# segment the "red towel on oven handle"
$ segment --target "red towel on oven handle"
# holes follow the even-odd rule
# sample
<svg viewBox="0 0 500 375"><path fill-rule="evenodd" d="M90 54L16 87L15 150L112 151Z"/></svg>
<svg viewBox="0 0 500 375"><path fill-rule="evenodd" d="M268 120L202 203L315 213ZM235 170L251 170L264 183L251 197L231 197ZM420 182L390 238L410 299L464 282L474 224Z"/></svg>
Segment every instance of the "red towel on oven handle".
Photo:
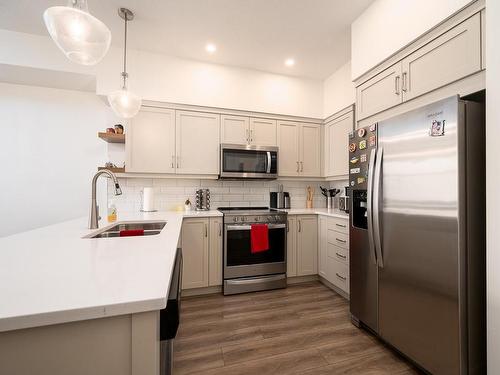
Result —
<svg viewBox="0 0 500 375"><path fill-rule="evenodd" d="M251 236L251 252L252 254L261 252L269 250L269 241L268 224L252 224L251 227L250 238Z"/></svg>

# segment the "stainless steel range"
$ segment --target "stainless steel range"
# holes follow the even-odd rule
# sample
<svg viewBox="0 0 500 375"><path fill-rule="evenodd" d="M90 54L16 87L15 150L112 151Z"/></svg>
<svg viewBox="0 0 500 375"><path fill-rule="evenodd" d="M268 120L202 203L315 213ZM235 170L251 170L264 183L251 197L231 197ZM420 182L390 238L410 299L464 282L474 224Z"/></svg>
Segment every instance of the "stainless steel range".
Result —
<svg viewBox="0 0 500 375"><path fill-rule="evenodd" d="M264 207L218 207L224 216L224 235L223 276L224 280L223 289L224 295L263 290L282 288L286 288L286 252L287 216L286 212L281 212ZM266 224L268 228L269 250L253 253L251 249L251 234L252 224Z"/></svg>

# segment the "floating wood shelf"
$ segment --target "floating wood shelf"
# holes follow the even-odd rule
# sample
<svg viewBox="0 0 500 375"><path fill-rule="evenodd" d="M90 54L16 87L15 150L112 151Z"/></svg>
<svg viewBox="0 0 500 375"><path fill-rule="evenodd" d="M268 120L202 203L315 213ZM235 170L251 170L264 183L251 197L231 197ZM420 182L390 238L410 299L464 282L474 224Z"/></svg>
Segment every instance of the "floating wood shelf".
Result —
<svg viewBox="0 0 500 375"><path fill-rule="evenodd" d="M98 137L109 143L125 143L125 134L117 134L113 133L99 132L98 135Z"/></svg>
<svg viewBox="0 0 500 375"><path fill-rule="evenodd" d="M114 173L125 173L125 168L123 167L115 167L117 168L109 167L98 167L98 170L108 169L110 171Z"/></svg>

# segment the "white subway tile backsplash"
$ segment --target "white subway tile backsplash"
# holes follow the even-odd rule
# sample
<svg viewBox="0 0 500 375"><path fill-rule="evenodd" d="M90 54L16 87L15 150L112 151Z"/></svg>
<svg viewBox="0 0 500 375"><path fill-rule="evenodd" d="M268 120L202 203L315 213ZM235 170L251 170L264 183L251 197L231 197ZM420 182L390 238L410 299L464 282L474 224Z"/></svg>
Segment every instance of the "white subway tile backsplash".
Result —
<svg viewBox="0 0 500 375"><path fill-rule="evenodd" d="M313 207L324 207L325 202L318 185L342 188L347 185L347 181L323 182L285 180L271 181L231 181L164 178L153 179L145 178L120 178L120 183L122 187L123 195L118 197L114 196L112 188L108 188L108 198L113 198L119 212L128 212L140 210L141 202L141 192L144 187L153 187L155 192L155 205L157 210L172 210L184 205L185 200L189 198L193 205L195 204L195 191L200 188L209 188L211 195L211 207L215 208L223 206L269 206L269 192L278 190L279 185L283 184L283 190L289 192L291 196L291 208L303 208L306 204L306 187L311 186L314 190Z"/></svg>

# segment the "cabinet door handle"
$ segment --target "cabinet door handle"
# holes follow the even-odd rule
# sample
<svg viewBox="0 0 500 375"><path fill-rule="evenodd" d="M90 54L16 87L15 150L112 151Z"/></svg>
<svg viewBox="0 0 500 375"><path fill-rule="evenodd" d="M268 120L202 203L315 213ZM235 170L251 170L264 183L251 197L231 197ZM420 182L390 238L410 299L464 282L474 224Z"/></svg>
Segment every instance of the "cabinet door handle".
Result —
<svg viewBox="0 0 500 375"><path fill-rule="evenodd" d="M336 238L337 241L342 243L346 243L348 241L344 240L341 239L337 238Z"/></svg>
<svg viewBox="0 0 500 375"><path fill-rule="evenodd" d="M250 142L253 142L253 131L254 130L250 129Z"/></svg>
<svg viewBox="0 0 500 375"><path fill-rule="evenodd" d="M176 167L179 168L180 168L180 158L181 157L177 156L176 161Z"/></svg>
<svg viewBox="0 0 500 375"><path fill-rule="evenodd" d="M338 253L337 251L336 254L336 255L341 258L344 259L346 259L346 256L343 255Z"/></svg>
<svg viewBox="0 0 500 375"><path fill-rule="evenodd" d="M395 78L395 93L396 95L400 95L399 84L400 80L400 76L398 74Z"/></svg>
<svg viewBox="0 0 500 375"><path fill-rule="evenodd" d="M205 224L205 237L208 237L208 226L209 225Z"/></svg>
<svg viewBox="0 0 500 375"><path fill-rule="evenodd" d="M249 129L246 129L246 142L249 143L250 142L249 139Z"/></svg>
<svg viewBox="0 0 500 375"><path fill-rule="evenodd" d="M346 225L342 225L337 223L335 225L342 228L346 228Z"/></svg>
<svg viewBox="0 0 500 375"><path fill-rule="evenodd" d="M336 276L342 280L344 280L345 282L346 279L347 278L340 275L337 273L336 272Z"/></svg>
<svg viewBox="0 0 500 375"><path fill-rule="evenodd" d="M404 72L402 76L402 90L403 92L407 92L407 72Z"/></svg>
<svg viewBox="0 0 500 375"><path fill-rule="evenodd" d="M300 171L299 168L299 161L295 162L297 163L297 168L296 172L298 173Z"/></svg>
<svg viewBox="0 0 500 375"><path fill-rule="evenodd" d="M171 162L171 166L172 170L174 167L174 161L175 157L176 156L172 155Z"/></svg>
<svg viewBox="0 0 500 375"><path fill-rule="evenodd" d="M301 161L300 163L301 167L300 172L303 172L303 162Z"/></svg>
<svg viewBox="0 0 500 375"><path fill-rule="evenodd" d="M298 232L301 232L301 220L299 220L298 223Z"/></svg>
<svg viewBox="0 0 500 375"><path fill-rule="evenodd" d="M219 237L221 237L222 233L222 223L219 223Z"/></svg>

